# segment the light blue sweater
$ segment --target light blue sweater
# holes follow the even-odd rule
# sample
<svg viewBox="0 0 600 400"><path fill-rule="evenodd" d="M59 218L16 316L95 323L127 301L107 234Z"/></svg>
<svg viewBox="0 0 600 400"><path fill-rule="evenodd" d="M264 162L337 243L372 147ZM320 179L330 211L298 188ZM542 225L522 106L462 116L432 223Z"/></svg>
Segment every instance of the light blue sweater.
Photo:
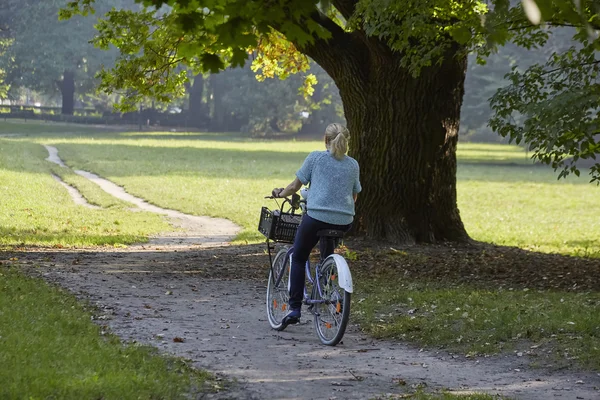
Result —
<svg viewBox="0 0 600 400"><path fill-rule="evenodd" d="M308 215L316 220L337 225L347 225L352 223L355 212L353 194L359 193L362 189L359 179L359 166L357 161L349 156L345 156L340 160L335 159L328 151L314 151L309 154L296 174L299 180L305 185L310 184L307 202Z"/></svg>

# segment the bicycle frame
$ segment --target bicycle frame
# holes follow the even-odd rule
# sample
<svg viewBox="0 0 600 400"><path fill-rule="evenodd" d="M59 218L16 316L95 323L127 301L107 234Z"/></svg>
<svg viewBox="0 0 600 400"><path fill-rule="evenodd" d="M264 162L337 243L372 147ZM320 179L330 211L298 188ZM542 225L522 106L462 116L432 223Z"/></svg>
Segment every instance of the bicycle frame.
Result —
<svg viewBox="0 0 600 400"><path fill-rule="evenodd" d="M315 285L315 283L320 296L323 297L323 294L318 277L319 275L319 268L324 260L320 260L315 266L315 272L314 277L311 273L311 266L310 261L307 261L305 267L305 275L308 280L310 284ZM305 284L304 288L303 299L305 304L309 305L312 304L320 304L327 303L327 300L315 300L309 295ZM291 261L290 257L293 252L293 246L285 254L286 260L290 260L290 269L291 267ZM275 286L277 286L281 283L282 275L284 274L279 274L278 278L274 283ZM276 276L273 272L272 277ZM289 289L289 281L288 283L288 291ZM271 262L271 269L273 268Z"/></svg>

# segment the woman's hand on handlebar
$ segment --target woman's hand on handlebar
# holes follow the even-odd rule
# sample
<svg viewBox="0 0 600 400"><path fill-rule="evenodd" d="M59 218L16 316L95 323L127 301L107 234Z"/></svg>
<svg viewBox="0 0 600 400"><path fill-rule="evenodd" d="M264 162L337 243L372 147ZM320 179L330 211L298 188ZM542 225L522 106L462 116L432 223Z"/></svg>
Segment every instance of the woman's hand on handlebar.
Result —
<svg viewBox="0 0 600 400"><path fill-rule="evenodd" d="M284 188L274 188L271 193L272 197L279 198L281 193L282 191L283 193Z"/></svg>

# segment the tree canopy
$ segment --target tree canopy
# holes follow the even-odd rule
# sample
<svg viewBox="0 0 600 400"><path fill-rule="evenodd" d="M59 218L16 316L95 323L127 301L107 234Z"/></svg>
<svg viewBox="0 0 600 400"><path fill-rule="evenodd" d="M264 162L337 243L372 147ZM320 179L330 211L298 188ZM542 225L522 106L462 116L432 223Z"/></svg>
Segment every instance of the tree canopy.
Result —
<svg viewBox="0 0 600 400"><path fill-rule="evenodd" d="M580 162L590 167L591 182L600 183L600 164L596 158L600 153L599 81L600 61L597 54L600 48L599 29L600 6L594 1L569 2L561 0L528 0L523 3L529 19L540 27L538 38L527 45L537 46L544 45L555 32L567 29L572 35L572 44L550 54L547 60L534 64L523 70L516 67L506 76L511 84L498 90L490 101L495 114L490 121L490 126L501 135L519 143L523 142L534 151L534 157L560 170L559 178L572 173L580 175Z"/></svg>

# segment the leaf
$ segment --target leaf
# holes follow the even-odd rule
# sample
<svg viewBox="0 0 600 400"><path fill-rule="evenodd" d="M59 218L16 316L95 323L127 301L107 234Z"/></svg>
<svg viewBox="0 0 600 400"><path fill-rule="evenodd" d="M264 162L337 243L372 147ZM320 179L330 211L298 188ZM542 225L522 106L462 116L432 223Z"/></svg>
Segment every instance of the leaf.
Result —
<svg viewBox="0 0 600 400"><path fill-rule="evenodd" d="M248 53L240 49L233 49L232 54L231 60L230 62L232 67L243 67L248 57Z"/></svg>
<svg viewBox="0 0 600 400"><path fill-rule="evenodd" d="M456 28L451 30L450 34L457 42L462 44L466 44L471 40L472 36L470 28L467 26L461 25Z"/></svg>
<svg viewBox="0 0 600 400"><path fill-rule="evenodd" d="M218 73L226 67L220 57L214 54L205 53L200 56L200 60L202 67L205 72Z"/></svg>

